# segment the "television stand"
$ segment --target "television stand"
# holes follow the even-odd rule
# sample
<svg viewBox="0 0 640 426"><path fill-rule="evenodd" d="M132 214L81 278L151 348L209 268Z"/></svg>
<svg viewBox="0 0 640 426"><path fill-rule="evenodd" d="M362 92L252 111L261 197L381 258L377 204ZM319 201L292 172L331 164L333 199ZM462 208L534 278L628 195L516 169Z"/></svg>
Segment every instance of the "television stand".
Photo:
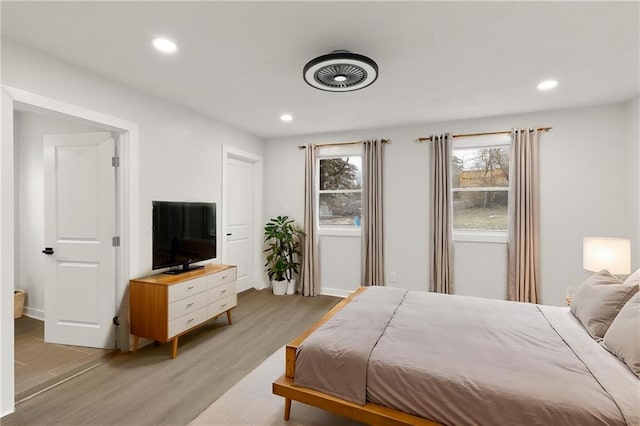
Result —
<svg viewBox="0 0 640 426"><path fill-rule="evenodd" d="M158 274L129 281L130 332L134 335L132 351L136 352L141 337L164 343L172 342L171 358L176 358L179 337L200 326L225 314L230 326L232 322L231 311L237 304L236 286L237 268L230 265L210 264L196 270L190 269L188 273L177 275Z"/></svg>
<svg viewBox="0 0 640 426"><path fill-rule="evenodd" d="M204 266L202 265L196 265L184 264L181 269L174 269L163 272L165 274L172 275L176 275L188 272L195 270L204 268Z"/></svg>

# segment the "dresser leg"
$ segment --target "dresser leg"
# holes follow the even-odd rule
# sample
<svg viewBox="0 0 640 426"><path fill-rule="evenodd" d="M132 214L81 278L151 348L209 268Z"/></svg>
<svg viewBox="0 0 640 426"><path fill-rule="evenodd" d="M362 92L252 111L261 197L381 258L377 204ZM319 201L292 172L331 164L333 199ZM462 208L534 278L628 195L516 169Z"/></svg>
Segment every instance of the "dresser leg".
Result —
<svg viewBox="0 0 640 426"><path fill-rule="evenodd" d="M132 351L135 353L138 347L139 341L139 337L140 336L134 335Z"/></svg>
<svg viewBox="0 0 640 426"><path fill-rule="evenodd" d="M171 358L174 359L175 359L177 355L178 341L178 337L175 337L172 342L172 354Z"/></svg>
<svg viewBox="0 0 640 426"><path fill-rule="evenodd" d="M226 311L227 318L228 320L228 324L231 325L232 323L231 309L227 310L229 311Z"/></svg>

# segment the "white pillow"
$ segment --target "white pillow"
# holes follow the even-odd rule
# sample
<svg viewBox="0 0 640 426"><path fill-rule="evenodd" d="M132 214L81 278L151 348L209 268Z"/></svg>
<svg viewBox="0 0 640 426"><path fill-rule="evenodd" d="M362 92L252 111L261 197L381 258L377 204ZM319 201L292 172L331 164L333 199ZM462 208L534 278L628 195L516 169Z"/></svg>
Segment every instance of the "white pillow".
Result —
<svg viewBox="0 0 640 426"><path fill-rule="evenodd" d="M640 378L640 293L636 293L622 308L612 323L604 336L603 343L604 347L619 358Z"/></svg>
<svg viewBox="0 0 640 426"><path fill-rule="evenodd" d="M584 281L572 298L570 311L583 325L592 337L599 340L603 338L609 327L626 302L638 291L638 287L631 275L624 284L607 270L601 270Z"/></svg>
<svg viewBox="0 0 640 426"><path fill-rule="evenodd" d="M624 282L625 285L632 285L630 284L640 285L640 268L637 270L632 274L628 276Z"/></svg>

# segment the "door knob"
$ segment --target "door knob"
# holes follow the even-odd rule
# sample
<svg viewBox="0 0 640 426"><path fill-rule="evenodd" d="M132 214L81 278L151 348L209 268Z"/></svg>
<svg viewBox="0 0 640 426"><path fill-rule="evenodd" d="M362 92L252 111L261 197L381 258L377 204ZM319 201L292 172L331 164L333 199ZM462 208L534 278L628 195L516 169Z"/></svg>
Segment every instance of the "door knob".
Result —
<svg viewBox="0 0 640 426"><path fill-rule="evenodd" d="M41 252L47 255L51 255L55 253L54 252L53 248L49 247L47 247Z"/></svg>

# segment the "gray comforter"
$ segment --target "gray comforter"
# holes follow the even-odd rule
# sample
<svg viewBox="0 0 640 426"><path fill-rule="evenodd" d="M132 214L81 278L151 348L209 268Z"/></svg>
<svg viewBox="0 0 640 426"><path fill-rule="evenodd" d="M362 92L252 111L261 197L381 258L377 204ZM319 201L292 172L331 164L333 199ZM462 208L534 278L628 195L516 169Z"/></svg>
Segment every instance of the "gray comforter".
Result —
<svg viewBox="0 0 640 426"><path fill-rule="evenodd" d="M360 404L368 401L450 425L640 425L639 407L640 381L625 365L595 342L566 309L521 303L384 288L369 288L308 338L299 349L294 384L315 389Z"/></svg>

